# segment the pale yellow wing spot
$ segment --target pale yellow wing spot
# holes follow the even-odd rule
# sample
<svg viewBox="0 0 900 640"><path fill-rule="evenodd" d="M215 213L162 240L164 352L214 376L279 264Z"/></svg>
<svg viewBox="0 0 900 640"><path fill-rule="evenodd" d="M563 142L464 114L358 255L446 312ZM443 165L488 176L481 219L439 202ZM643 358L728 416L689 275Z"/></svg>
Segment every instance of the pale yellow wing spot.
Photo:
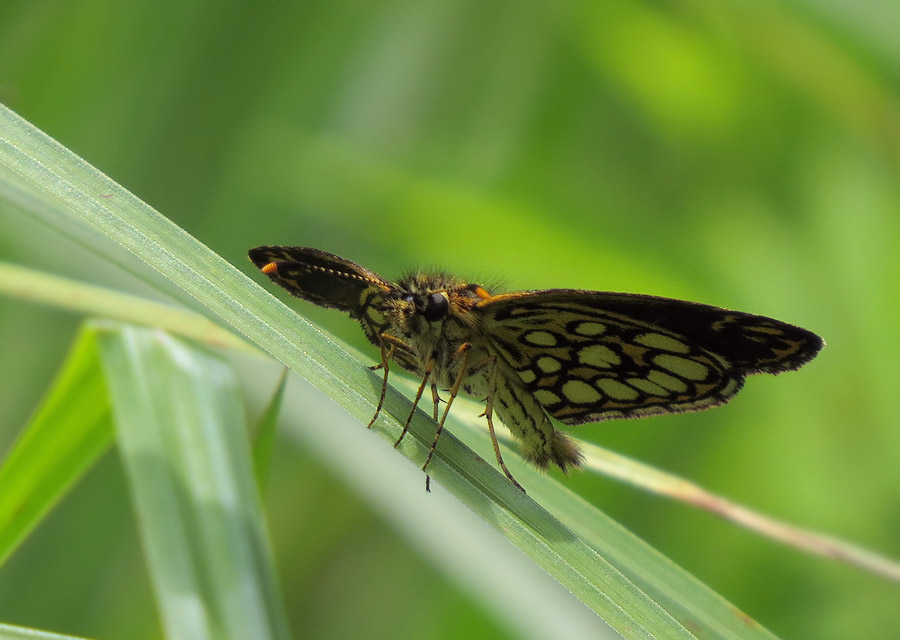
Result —
<svg viewBox="0 0 900 640"><path fill-rule="evenodd" d="M557 395L551 391L544 389L539 389L534 392L534 396L541 405L546 406L552 406L560 403L563 400Z"/></svg>
<svg viewBox="0 0 900 640"><path fill-rule="evenodd" d="M644 378L630 378L626 380L628 384L648 394L659 397L666 397L670 395L670 391Z"/></svg>
<svg viewBox="0 0 900 640"><path fill-rule="evenodd" d="M536 362L537 367L544 373L554 373L559 371L562 367L561 362L556 358L549 356L544 356L539 358Z"/></svg>
<svg viewBox="0 0 900 640"><path fill-rule="evenodd" d="M635 337L635 342L650 348L677 353L685 354L690 352L690 347L682 342L671 337L658 333L645 333Z"/></svg>
<svg viewBox="0 0 900 640"><path fill-rule="evenodd" d="M581 404L585 405L597 403L602 398L599 392L595 389L586 383L580 380L569 380L562 385L562 392L567 400L576 404Z"/></svg>
<svg viewBox="0 0 900 640"><path fill-rule="evenodd" d="M705 380L710 374L710 369L702 363L678 356L667 354L660 354L653 357L653 362L657 365L683 378L690 380L698 381Z"/></svg>
<svg viewBox="0 0 900 640"><path fill-rule="evenodd" d="M574 331L576 334L587 337L595 337L603 334L607 330L606 325L600 323L587 321L589 322L580 322L575 326Z"/></svg>
<svg viewBox="0 0 900 640"><path fill-rule="evenodd" d="M781 336L784 332L776 327L756 326L750 326L745 328L746 330L754 332L777 336Z"/></svg>
<svg viewBox="0 0 900 640"><path fill-rule="evenodd" d="M371 322L375 325L380 326L385 324L385 318L383 314L378 310L372 306L369 306L366 310L366 315Z"/></svg>
<svg viewBox="0 0 900 640"><path fill-rule="evenodd" d="M653 370L647 375L647 379L656 384L672 392L683 393L688 390L688 385L683 381L670 375L658 370Z"/></svg>
<svg viewBox="0 0 900 640"><path fill-rule="evenodd" d="M549 347L556 346L557 342L557 339L555 335L547 331L539 330L531 331L525 334L524 339L527 343L536 346Z"/></svg>
<svg viewBox="0 0 900 640"><path fill-rule="evenodd" d="M594 344L581 348L578 352L578 361L582 364L600 368L607 368L621 364L621 357L606 345L600 344Z"/></svg>
<svg viewBox="0 0 900 640"><path fill-rule="evenodd" d="M617 400L636 400L640 394L637 390L612 378L598 378L594 384L605 394Z"/></svg>

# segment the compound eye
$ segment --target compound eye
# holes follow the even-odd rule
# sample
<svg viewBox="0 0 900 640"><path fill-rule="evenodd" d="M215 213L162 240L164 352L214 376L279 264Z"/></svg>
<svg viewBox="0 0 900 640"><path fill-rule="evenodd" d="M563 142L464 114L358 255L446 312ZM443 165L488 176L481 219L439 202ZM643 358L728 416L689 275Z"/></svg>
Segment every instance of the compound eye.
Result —
<svg viewBox="0 0 900 640"><path fill-rule="evenodd" d="M424 312L425 319L431 322L437 321L445 317L449 310L449 300L445 295L438 293L434 293L428 296Z"/></svg>

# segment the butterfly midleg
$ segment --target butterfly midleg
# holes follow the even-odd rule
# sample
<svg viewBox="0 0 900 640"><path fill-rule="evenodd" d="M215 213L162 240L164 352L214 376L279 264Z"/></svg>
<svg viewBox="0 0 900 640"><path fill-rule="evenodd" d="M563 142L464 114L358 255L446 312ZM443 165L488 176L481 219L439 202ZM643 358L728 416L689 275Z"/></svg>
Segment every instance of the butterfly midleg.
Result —
<svg viewBox="0 0 900 640"><path fill-rule="evenodd" d="M410 427L413 416L434 368L436 361L433 356L426 364L424 370L424 375L421 383L418 389L409 415L401 433L393 447L397 447L405 436Z"/></svg>
<svg viewBox="0 0 900 640"><path fill-rule="evenodd" d="M503 461L501 453L492 420L493 412L493 405L496 388L497 368L497 355L489 357L485 362L489 361L491 365L491 371L489 375L489 382L485 414L495 454L499 465L508 479L525 494L524 489L514 478Z"/></svg>
<svg viewBox="0 0 900 640"><path fill-rule="evenodd" d="M433 403L434 404L433 417L436 422L439 418L439 404L442 400L439 395L437 385L436 383L432 382L431 387Z"/></svg>
<svg viewBox="0 0 900 640"><path fill-rule="evenodd" d="M467 366L471 348L471 343L463 343L450 359L450 363L458 357L462 356L462 361L459 372L449 392L449 396L443 413L440 420L430 449L427 457L421 469L425 471L435 451L438 440L442 432L443 427L451 406L458 393L463 380L467 372Z"/></svg>
<svg viewBox="0 0 900 640"><path fill-rule="evenodd" d="M392 342L389 350L385 350L385 342L389 342L388 338L393 338L386 334L382 334L381 349L381 355L382 359L380 364L369 368L374 371L380 369L384 370L383 382L379 399L373 416L367 426L367 428L371 428L380 413L382 409L386 394L389 370L389 361L393 356L396 348L396 344Z"/></svg>

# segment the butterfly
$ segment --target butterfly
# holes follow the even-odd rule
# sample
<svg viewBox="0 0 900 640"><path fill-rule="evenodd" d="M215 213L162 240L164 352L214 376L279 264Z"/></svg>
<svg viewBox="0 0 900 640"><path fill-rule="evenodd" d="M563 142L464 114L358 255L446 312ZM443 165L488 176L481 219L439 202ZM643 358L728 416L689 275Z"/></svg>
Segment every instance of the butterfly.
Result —
<svg viewBox="0 0 900 640"><path fill-rule="evenodd" d="M741 388L747 375L759 373L776 374L798 368L815 357L825 342L811 331L773 319L693 302L647 295L566 289L537 290L493 295L481 286L444 273L414 273L394 283L345 258L313 248L263 245L249 251L250 260L270 279L294 295L318 305L344 311L359 322L368 339L381 349L382 391L370 428L383 407L391 362L421 377L410 415L395 446L403 440L424 391L430 383L438 428L422 470L428 467L453 401L460 391L485 401L485 414L498 464L510 481L521 489L503 461L494 429L495 412L519 442L524 458L543 470L553 464L564 470L581 465L582 457L574 441L554 427L551 417L566 425L706 409L728 402ZM439 389L449 392L444 410L439 419Z"/></svg>

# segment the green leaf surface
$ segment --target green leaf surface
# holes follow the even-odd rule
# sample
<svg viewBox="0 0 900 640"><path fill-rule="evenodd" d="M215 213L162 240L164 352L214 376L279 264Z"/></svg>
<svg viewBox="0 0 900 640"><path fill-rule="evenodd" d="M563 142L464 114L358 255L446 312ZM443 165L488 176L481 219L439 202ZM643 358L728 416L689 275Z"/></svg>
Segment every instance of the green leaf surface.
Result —
<svg viewBox="0 0 900 640"><path fill-rule="evenodd" d="M25 427L0 466L0 565L4 562L33 529L107 449L112 441L113 431L104 375L100 363L95 335L90 330L81 330L60 372L34 415Z"/></svg>
<svg viewBox="0 0 900 640"><path fill-rule="evenodd" d="M0 261L0 293L29 302L37 303L76 312L85 315L119 320L130 323L162 328L210 346L247 351L260 354L253 346L209 319L191 311L106 288Z"/></svg>
<svg viewBox="0 0 900 640"><path fill-rule="evenodd" d="M253 453L254 469L259 490L262 496L268 480L272 452L274 445L277 425L281 410L289 370L285 369L282 373L275 391L266 407L259 424L253 443Z"/></svg>
<svg viewBox="0 0 900 640"><path fill-rule="evenodd" d="M50 632L4 624L0 624L0 640L79 640L79 637L54 633Z"/></svg>
<svg viewBox="0 0 900 640"><path fill-rule="evenodd" d="M230 368L221 361L160 331L126 326L113 326L101 332L100 341L118 433L118 442L132 490L144 549L168 638L260 639L289 637L255 485L240 393Z"/></svg>

